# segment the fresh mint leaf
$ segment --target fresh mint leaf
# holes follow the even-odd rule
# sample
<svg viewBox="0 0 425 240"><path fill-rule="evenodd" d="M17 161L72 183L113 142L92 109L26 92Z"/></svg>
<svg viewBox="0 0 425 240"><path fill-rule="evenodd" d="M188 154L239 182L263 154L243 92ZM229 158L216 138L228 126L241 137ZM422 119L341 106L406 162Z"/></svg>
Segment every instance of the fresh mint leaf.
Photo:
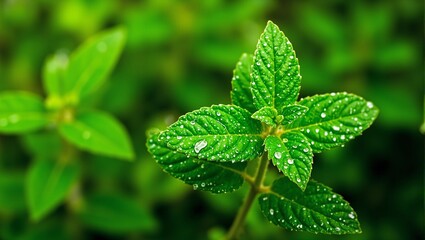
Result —
<svg viewBox="0 0 425 240"><path fill-rule="evenodd" d="M278 113L276 109L272 107L264 107L259 110L255 112L252 116L252 118L256 119L270 126L275 127L276 127L276 121L277 115Z"/></svg>
<svg viewBox="0 0 425 240"><path fill-rule="evenodd" d="M295 55L292 45L283 33L275 24L269 21L265 29L258 42L256 50L254 54L254 62L252 72L252 80L251 85L254 103L258 110L265 106L273 107L279 110L288 105L295 103L298 97L301 79L298 61Z"/></svg>
<svg viewBox="0 0 425 240"><path fill-rule="evenodd" d="M4 92L0 94L0 133L13 134L21 134L31 132L39 129L43 127L47 124L48 120L43 102L39 96L25 92Z"/></svg>
<svg viewBox="0 0 425 240"><path fill-rule="evenodd" d="M64 97L70 101L75 101L74 104L78 103L79 99L91 93L101 86L113 68L124 46L126 33L123 28L115 28L96 35L85 42L74 52L70 56L67 70L62 84L64 93L68 95Z"/></svg>
<svg viewBox="0 0 425 240"><path fill-rule="evenodd" d="M268 136L265 141L265 147L268 152L268 156L276 167L286 175L289 179L296 184L303 190L305 189L309 181L312 169L313 157L312 150L307 139L299 132L284 133L281 137L273 136Z"/></svg>
<svg viewBox="0 0 425 240"><path fill-rule="evenodd" d="M294 184L286 178L280 178L274 182L269 193L260 195L259 200L261 210L267 219L274 224L289 230L298 231L306 231L314 233L335 234L352 234L361 232L360 226L355 212L350 206L340 195L333 193L330 188L311 180L308 184L304 192L302 191Z"/></svg>
<svg viewBox="0 0 425 240"><path fill-rule="evenodd" d="M148 138L147 145L149 152L153 155L157 162L162 167L164 171L176 178L181 180L199 190L208 191L215 193L222 193L231 192L238 189L242 185L244 180L242 176L244 170L246 166L246 162L240 163L222 163L203 160L193 157L188 157L182 153L178 153L168 148L166 142L158 140L159 133L157 133Z"/></svg>
<svg viewBox="0 0 425 240"><path fill-rule="evenodd" d="M308 110L308 108L304 106L300 105L291 105L284 107L281 112L283 119L281 122L282 125L287 125L291 123L295 120L302 117Z"/></svg>
<svg viewBox="0 0 425 240"><path fill-rule="evenodd" d="M100 154L119 158L127 160L131 160L134 158L134 154L128 134L120 122L110 115L102 112L85 112L77 115L74 121L62 123L59 127L59 131L64 138L81 149L89 151L95 154Z"/></svg>
<svg viewBox="0 0 425 240"><path fill-rule="evenodd" d="M251 72L253 60L253 54L243 54L238 62L234 71L233 72L232 85L231 98L233 104L241 107L253 113L256 111L250 86L251 80Z"/></svg>
<svg viewBox="0 0 425 240"><path fill-rule="evenodd" d="M232 105L214 105L211 107L204 107L200 109L186 114L180 117L177 122L168 127L159 137L160 141L166 141L169 148L173 150L191 157L195 157L202 159L223 162L239 162L253 159L261 155L263 149L262 126L260 122L251 118L251 113L240 107Z"/></svg>
<svg viewBox="0 0 425 240"><path fill-rule="evenodd" d="M32 220L38 221L57 207L63 200L77 179L78 173L76 166L62 163L56 163L52 161L38 160L30 167L26 180L27 199L31 217Z"/></svg>
<svg viewBox="0 0 425 240"><path fill-rule="evenodd" d="M318 95L302 99L298 104L306 107L309 109L303 117L297 119L285 128L287 132L300 131L307 137L314 152L318 152L342 145L360 134L371 125L378 115L378 109L371 103L356 95L344 93L332 93L330 94Z"/></svg>

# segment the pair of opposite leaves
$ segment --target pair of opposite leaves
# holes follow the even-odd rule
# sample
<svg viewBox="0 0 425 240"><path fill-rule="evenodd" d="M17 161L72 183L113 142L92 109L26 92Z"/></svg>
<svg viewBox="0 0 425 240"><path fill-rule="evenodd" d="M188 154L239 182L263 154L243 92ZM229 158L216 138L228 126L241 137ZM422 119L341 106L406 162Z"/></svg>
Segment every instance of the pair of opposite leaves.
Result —
<svg viewBox="0 0 425 240"><path fill-rule="evenodd" d="M360 232L360 228L354 212L347 202L329 188L310 180L314 152L318 152L342 145L360 134L372 124L378 113L377 107L354 94L334 93L307 97L297 102L301 77L297 58L290 42L274 23L269 22L259 40L254 56L244 53L236 67L232 81L232 105L216 105L199 109L184 115L162 132L154 131L148 140L148 148L160 165L173 176L197 188L217 193L229 192L241 187L246 161L255 159L263 154L265 149L275 166L288 177L276 180L272 185L270 192L260 196L260 204L263 212L270 221L287 229L339 234Z"/></svg>

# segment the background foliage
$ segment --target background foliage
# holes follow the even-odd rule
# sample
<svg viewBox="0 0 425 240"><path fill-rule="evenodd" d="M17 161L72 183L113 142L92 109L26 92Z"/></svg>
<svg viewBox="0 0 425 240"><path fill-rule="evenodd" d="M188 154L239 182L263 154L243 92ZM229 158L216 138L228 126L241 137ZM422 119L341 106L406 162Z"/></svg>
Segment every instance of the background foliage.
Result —
<svg viewBox="0 0 425 240"><path fill-rule="evenodd" d="M129 130L137 158L133 163L83 153L78 160L83 163L79 178L82 193L77 202L89 207L90 211L76 212L71 204L76 202L72 197L52 214L37 223L30 221L24 188L25 176L34 156L54 154L55 148L47 139L39 142L40 136L0 136L0 239L66 239L103 237L109 239L205 239L207 234L212 239L228 228L240 204L246 188L231 194L217 195L195 191L164 173L147 153L145 146L145 131L151 127L164 127L176 120L179 115L203 106L230 102L231 76L235 64L243 52L253 52L257 40L267 21L272 20L282 29L293 44L301 65L302 84L301 97L319 93L345 91L357 94L375 103L380 109L380 115L375 124L360 137L341 148L315 155L313 178L332 187L349 201L358 214L363 230L362 239L421 239L424 235L424 195L423 182L424 162L423 139L419 130L422 121L423 87L423 1L344 1L340 0L312 1L276 1L268 0L148 1L76 0L57 1L1 0L0 5L0 91L13 90L24 90L42 94L42 66L48 56L57 52L69 53L88 37L104 29L119 25L126 26L128 33L128 39L122 55L108 82L97 96L86 100L85 105L109 112L118 117ZM258 209L252 209L243 239L358 239L359 236L327 236L287 232L268 223ZM146 214L146 218L134 217Z"/></svg>

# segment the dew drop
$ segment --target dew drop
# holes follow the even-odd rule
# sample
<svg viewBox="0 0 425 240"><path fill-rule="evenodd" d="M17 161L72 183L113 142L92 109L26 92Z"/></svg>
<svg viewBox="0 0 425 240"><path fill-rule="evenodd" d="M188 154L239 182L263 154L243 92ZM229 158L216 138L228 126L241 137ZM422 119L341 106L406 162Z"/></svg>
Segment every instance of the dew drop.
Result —
<svg viewBox="0 0 425 240"><path fill-rule="evenodd" d="M221 113L219 112L216 113L217 116L221 116Z"/></svg>
<svg viewBox="0 0 425 240"><path fill-rule="evenodd" d="M304 148L303 151L303 152L307 153L309 151L308 148Z"/></svg>
<svg viewBox="0 0 425 240"><path fill-rule="evenodd" d="M280 152L276 152L275 151L274 156L276 159L281 159L282 155Z"/></svg>
<svg viewBox="0 0 425 240"><path fill-rule="evenodd" d="M269 210L270 214L270 215L274 215L274 210L272 209Z"/></svg>
<svg viewBox="0 0 425 240"><path fill-rule="evenodd" d="M367 102L367 104L366 104L368 108L373 108L373 103L371 102Z"/></svg>
<svg viewBox="0 0 425 240"><path fill-rule="evenodd" d="M321 117L324 118L326 117L326 113L321 113Z"/></svg>
<svg viewBox="0 0 425 240"><path fill-rule="evenodd" d="M207 142L206 140L202 140L198 142L197 142L194 147L194 151L197 153L199 153L202 149L206 147L208 143Z"/></svg>
<svg viewBox="0 0 425 240"><path fill-rule="evenodd" d="M339 131L340 129L340 127L336 126L331 127L336 131Z"/></svg>
<svg viewBox="0 0 425 240"><path fill-rule="evenodd" d="M294 162L294 160L293 159L289 159L287 160L288 164L293 164Z"/></svg>
<svg viewBox="0 0 425 240"><path fill-rule="evenodd" d="M355 217L353 212L352 212L348 214L349 218L354 219Z"/></svg>
<svg viewBox="0 0 425 240"><path fill-rule="evenodd" d="M182 139L182 136L177 136L178 141L179 140Z"/></svg>

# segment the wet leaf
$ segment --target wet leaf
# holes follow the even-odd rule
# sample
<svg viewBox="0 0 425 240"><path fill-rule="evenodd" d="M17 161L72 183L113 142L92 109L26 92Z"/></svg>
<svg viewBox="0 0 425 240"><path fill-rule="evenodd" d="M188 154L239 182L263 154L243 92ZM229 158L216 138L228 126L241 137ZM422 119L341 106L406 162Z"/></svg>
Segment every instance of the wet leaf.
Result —
<svg viewBox="0 0 425 240"><path fill-rule="evenodd" d="M232 89L231 93L232 103L245 109L253 113L256 111L256 107L254 105L253 98L250 85L251 81L251 71L253 60L253 54L243 54L237 64L235 69L233 73L232 84Z"/></svg>
<svg viewBox="0 0 425 240"><path fill-rule="evenodd" d="M309 109L303 117L297 119L286 127L286 131L301 131L307 137L314 152L320 152L334 147L341 146L350 140L359 135L372 124L378 114L378 109L371 103L356 95L344 93L334 93L330 94L318 95L302 99L298 104L305 106Z"/></svg>
<svg viewBox="0 0 425 240"><path fill-rule="evenodd" d="M256 50L254 54L254 61L252 73L252 80L251 85L255 106L259 109L265 106L273 107L280 110L290 104L294 104L298 97L301 79L298 60L295 55L292 45L280 29L273 23L269 21L265 29L258 42Z"/></svg>
<svg viewBox="0 0 425 240"><path fill-rule="evenodd" d="M260 122L251 118L251 114L246 110L234 105L215 105L211 107L204 107L200 109L186 114L179 118L177 122L168 127L159 137L160 141L166 141L169 148L173 150L191 157L195 157L202 159L224 162L230 162L251 160L259 156L263 150L263 140L261 136L262 127Z"/></svg>
<svg viewBox="0 0 425 240"><path fill-rule="evenodd" d="M267 219L274 224L293 231L305 231L314 233L335 234L348 234L361 233L360 225L356 214L347 201L337 194L332 192L330 188L323 185L312 180L308 184L304 192L293 183L286 178L280 178L273 183L270 193L260 195L259 200L261 210Z"/></svg>
<svg viewBox="0 0 425 240"><path fill-rule="evenodd" d="M222 193L231 192L237 189L242 185L244 180L242 176L246 163L223 163L215 162L199 159L195 157L188 157L185 155L172 150L168 148L166 142L158 140L159 132L149 138L147 143L148 151L152 154L159 165L168 173L174 177L183 181L188 184L193 185L194 189L209 191L215 193Z"/></svg>
<svg viewBox="0 0 425 240"><path fill-rule="evenodd" d="M311 175L313 159L313 153L308 141L300 132L290 132L284 134L279 137L275 136L268 136L265 141L265 147L268 152L268 156L276 167L286 175L290 180L296 184L303 190L305 189Z"/></svg>

